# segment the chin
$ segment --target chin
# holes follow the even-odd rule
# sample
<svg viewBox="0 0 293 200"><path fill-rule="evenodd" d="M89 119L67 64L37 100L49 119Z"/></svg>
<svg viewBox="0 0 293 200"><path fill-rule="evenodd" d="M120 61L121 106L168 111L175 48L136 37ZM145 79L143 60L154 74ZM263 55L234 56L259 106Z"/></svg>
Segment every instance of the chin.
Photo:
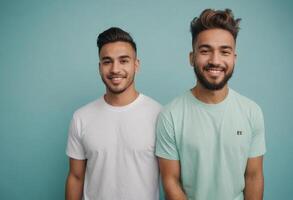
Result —
<svg viewBox="0 0 293 200"><path fill-rule="evenodd" d="M108 87L108 91L114 94L120 94L124 92L127 88L118 88Z"/></svg>

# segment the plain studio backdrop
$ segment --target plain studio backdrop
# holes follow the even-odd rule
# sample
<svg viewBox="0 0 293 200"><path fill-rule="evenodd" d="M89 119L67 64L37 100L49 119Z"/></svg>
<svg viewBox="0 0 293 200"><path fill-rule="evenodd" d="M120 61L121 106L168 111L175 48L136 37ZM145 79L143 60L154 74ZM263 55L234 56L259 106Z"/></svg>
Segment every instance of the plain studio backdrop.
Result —
<svg viewBox="0 0 293 200"><path fill-rule="evenodd" d="M138 90L164 104L192 87L195 83L194 73L188 62L188 54L191 49L191 35L189 31L189 24L193 17L198 16L203 9L208 8L222 9L231 7L236 17L242 18L237 44L238 57L234 74L230 82L230 87L255 101L262 107L265 119L267 150L264 163L265 183L265 200L286 200L292 198L293 178L293 91L292 87L293 31L292 18L293 4L288 1L265 0L255 1L242 1L228 0L220 1L204 0L166 1L122 0L70 1L61 0L35 1L30 0L22 1L2 1L0 5L0 138L0 200L40 200L64 199L64 185L68 170L68 159L65 154L68 126L74 110L104 94L104 86L98 75L98 58L96 39L98 33L112 26L118 26L130 32L137 44L141 67L136 77L136 83Z"/></svg>

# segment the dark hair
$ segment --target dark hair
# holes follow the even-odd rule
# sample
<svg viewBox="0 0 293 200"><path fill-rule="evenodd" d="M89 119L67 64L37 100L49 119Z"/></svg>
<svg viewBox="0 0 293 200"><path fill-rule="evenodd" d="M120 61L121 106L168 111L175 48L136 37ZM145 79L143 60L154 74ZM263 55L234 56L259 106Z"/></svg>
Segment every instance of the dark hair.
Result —
<svg viewBox="0 0 293 200"><path fill-rule="evenodd" d="M104 45L110 43L121 41L129 43L133 48L135 50L135 54L137 52L136 45L133 39L128 32L126 32L123 30L117 27L112 27L110 28L99 34L99 35L97 38L97 45L100 53L101 50Z"/></svg>
<svg viewBox="0 0 293 200"><path fill-rule="evenodd" d="M201 14L199 17L195 17L191 22L190 25L190 29L192 36L192 44L196 40L199 33L205 30L216 28L218 28L223 29L229 31L233 36L236 43L236 41L237 35L240 28L239 25L241 20L240 18L236 19L234 19L233 12L229 9L221 10L205 9Z"/></svg>

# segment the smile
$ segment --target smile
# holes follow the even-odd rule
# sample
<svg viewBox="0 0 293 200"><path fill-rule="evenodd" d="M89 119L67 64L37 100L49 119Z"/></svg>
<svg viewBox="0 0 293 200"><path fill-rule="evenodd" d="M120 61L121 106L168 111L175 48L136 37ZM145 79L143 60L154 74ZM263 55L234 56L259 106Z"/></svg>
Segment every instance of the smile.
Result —
<svg viewBox="0 0 293 200"><path fill-rule="evenodd" d="M123 79L127 77L121 76L111 76L107 78L112 82L112 84L118 85L116 84L120 84L123 80Z"/></svg>
<svg viewBox="0 0 293 200"><path fill-rule="evenodd" d="M213 75L218 75L222 73L223 71L224 73L224 69L222 68L208 68L204 70Z"/></svg>
<svg viewBox="0 0 293 200"><path fill-rule="evenodd" d="M114 77L109 79L111 79L111 80L115 81L122 80L124 78L122 77Z"/></svg>
<svg viewBox="0 0 293 200"><path fill-rule="evenodd" d="M124 78L127 76L124 74L119 74L121 73L117 74L112 74L108 75L109 80L110 79L117 78Z"/></svg>
<svg viewBox="0 0 293 200"><path fill-rule="evenodd" d="M220 71L224 71L224 69L222 68L205 68L206 71L213 71L211 72Z"/></svg>

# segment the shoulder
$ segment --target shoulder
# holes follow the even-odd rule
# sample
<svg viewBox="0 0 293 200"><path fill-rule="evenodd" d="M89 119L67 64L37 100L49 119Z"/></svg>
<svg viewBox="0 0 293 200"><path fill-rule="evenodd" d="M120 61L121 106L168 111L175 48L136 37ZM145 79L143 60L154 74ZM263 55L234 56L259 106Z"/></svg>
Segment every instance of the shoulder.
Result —
<svg viewBox="0 0 293 200"><path fill-rule="evenodd" d="M230 90L234 99L235 100L240 104L247 107L248 108L256 109L260 109L259 105L256 102L249 98L231 89Z"/></svg>
<svg viewBox="0 0 293 200"><path fill-rule="evenodd" d="M143 105L149 108L152 108L156 110L160 110L162 109L162 105L158 102L152 98L146 95L142 94L140 94L142 99L142 101L141 101Z"/></svg>
<svg viewBox="0 0 293 200"><path fill-rule="evenodd" d="M159 116L161 118L172 120L175 118L181 118L182 116L185 112L186 111L191 109L191 106L193 102L191 100L191 95L190 91L186 91L186 92L179 96L178 96L175 98L170 102L163 107L161 112Z"/></svg>
<svg viewBox="0 0 293 200"><path fill-rule="evenodd" d="M102 106L102 97L99 98L99 99L92 101L79 108L74 112L73 117L73 118L77 119L81 119L87 117L89 115L90 115L100 109L98 108Z"/></svg>
<svg viewBox="0 0 293 200"><path fill-rule="evenodd" d="M179 96L175 98L170 102L164 106L162 112L165 113L172 112L176 112L178 110L182 110L182 106L183 108L184 106L189 104L190 100L190 92L188 91Z"/></svg>
<svg viewBox="0 0 293 200"><path fill-rule="evenodd" d="M239 108L249 116L247 117L253 118L257 115L262 115L262 110L261 108L256 102L249 98L243 95L242 95L235 91L231 89L230 89L232 94L232 98L237 107Z"/></svg>

